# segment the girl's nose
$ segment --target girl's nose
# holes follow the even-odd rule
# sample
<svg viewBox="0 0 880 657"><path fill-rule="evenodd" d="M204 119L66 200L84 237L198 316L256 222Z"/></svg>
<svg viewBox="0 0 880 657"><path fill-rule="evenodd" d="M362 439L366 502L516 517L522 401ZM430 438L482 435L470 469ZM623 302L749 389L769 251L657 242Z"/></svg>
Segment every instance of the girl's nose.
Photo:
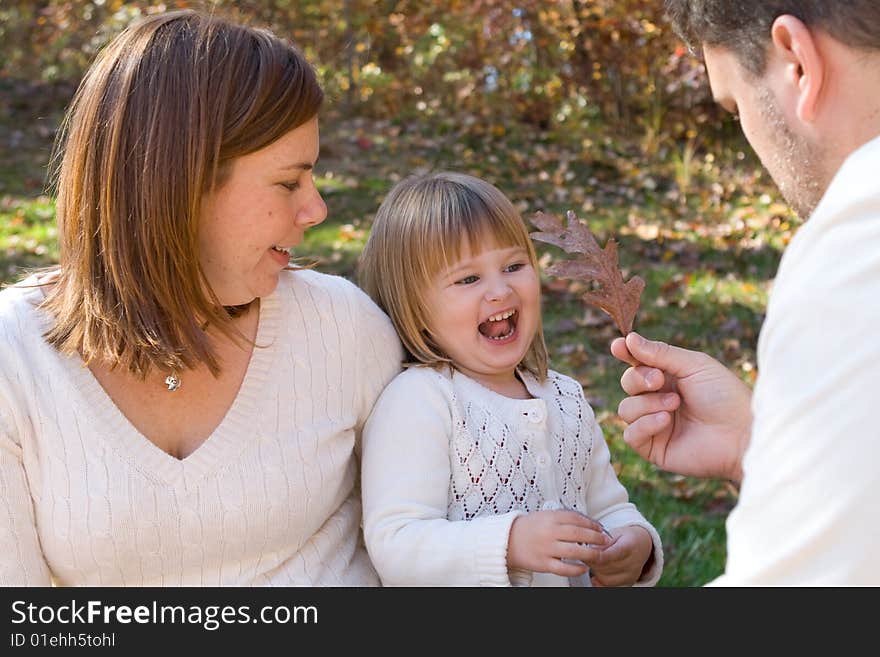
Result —
<svg viewBox="0 0 880 657"><path fill-rule="evenodd" d="M485 297L487 301L494 302L504 300L509 294L511 290L510 286L502 280L498 279L496 280L490 281Z"/></svg>

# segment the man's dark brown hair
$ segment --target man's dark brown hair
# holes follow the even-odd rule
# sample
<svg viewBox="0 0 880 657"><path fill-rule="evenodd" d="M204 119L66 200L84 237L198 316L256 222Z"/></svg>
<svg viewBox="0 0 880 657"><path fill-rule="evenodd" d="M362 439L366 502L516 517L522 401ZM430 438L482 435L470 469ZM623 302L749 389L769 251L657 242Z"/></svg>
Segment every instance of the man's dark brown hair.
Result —
<svg viewBox="0 0 880 657"><path fill-rule="evenodd" d="M779 15L792 15L799 19L808 27L821 29L842 43L855 48L880 49L880 0L666 0L666 14L676 32L695 51L706 45L725 48L735 53L743 67L757 75L763 74L766 63L766 54L773 22Z"/></svg>

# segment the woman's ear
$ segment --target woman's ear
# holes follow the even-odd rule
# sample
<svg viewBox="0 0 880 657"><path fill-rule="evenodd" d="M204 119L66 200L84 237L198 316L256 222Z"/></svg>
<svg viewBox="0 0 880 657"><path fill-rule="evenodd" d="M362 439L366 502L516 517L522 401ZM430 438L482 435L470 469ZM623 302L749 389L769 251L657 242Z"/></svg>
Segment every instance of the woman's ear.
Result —
<svg viewBox="0 0 880 657"><path fill-rule="evenodd" d="M771 47L784 68L784 84L792 93L797 116L803 123L813 123L816 118L826 75L826 63L816 40L808 27L799 19L791 15L781 15L775 19L771 29Z"/></svg>

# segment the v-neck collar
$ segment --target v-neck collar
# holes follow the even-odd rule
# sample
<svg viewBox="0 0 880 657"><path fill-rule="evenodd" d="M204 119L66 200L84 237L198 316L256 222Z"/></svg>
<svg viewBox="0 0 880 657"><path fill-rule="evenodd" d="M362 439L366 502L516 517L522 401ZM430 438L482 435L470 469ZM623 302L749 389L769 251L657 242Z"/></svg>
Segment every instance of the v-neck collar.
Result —
<svg viewBox="0 0 880 657"><path fill-rule="evenodd" d="M236 459L253 441L259 402L267 380L278 332L280 302L277 289L271 295L261 298L255 344L241 385L231 405L218 425L197 449L183 459L179 459L161 449L139 431L116 405L91 372L77 356L64 359L75 389L79 390L96 416L96 424L100 429L100 435L114 452L147 477L184 492L193 489L205 478Z"/></svg>

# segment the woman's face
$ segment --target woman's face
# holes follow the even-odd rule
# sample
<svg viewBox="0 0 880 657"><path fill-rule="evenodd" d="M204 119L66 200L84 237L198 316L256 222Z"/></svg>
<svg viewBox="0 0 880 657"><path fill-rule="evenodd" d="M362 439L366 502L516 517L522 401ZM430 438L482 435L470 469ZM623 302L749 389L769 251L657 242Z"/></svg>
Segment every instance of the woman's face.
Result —
<svg viewBox="0 0 880 657"><path fill-rule="evenodd" d="M279 273L287 266L291 249L302 241L305 230L320 223L326 218L327 208L314 183L313 168L319 155L319 134L317 117L291 131L264 148L236 159L230 165L231 169L224 184L204 198L199 235L200 262L209 283L223 305L238 305L271 294L277 285Z"/></svg>

